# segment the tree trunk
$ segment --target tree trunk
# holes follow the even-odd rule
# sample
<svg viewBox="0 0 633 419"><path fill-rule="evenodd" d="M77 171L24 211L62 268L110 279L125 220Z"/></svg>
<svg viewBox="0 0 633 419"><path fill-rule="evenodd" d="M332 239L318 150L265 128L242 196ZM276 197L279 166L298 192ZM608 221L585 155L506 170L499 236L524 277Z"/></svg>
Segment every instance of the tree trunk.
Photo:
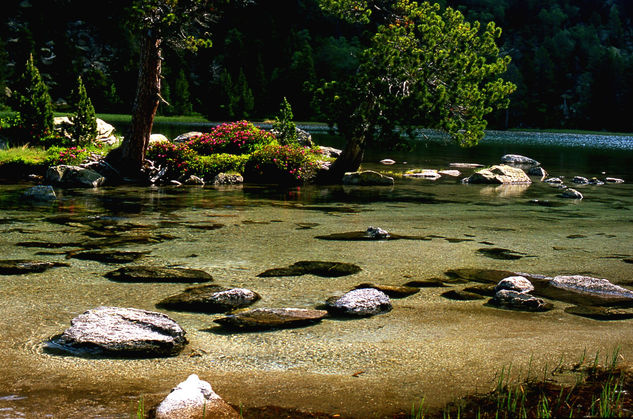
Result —
<svg viewBox="0 0 633 419"><path fill-rule="evenodd" d="M147 30L141 42L140 57L136 96L133 104L131 126L122 144L110 158L112 164L120 170L124 176L133 177L139 175L142 168L152 129L154 118L159 104L161 80L161 38L151 30Z"/></svg>
<svg viewBox="0 0 633 419"><path fill-rule="evenodd" d="M346 172L353 172L358 170L362 162L364 154L366 140L364 135L357 135L348 139L346 144L340 155L331 166L326 175L327 180L333 183L340 183L343 177Z"/></svg>

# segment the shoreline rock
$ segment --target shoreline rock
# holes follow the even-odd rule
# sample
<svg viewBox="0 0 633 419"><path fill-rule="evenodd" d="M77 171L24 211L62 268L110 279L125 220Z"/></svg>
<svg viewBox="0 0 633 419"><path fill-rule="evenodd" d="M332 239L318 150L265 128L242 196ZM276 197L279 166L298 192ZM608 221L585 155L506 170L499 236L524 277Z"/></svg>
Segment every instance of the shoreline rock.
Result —
<svg viewBox="0 0 633 419"><path fill-rule="evenodd" d="M333 314L357 317L366 317L391 311L392 307L389 297L383 292L374 288L359 288L348 292L342 296L329 298L326 302L326 309Z"/></svg>

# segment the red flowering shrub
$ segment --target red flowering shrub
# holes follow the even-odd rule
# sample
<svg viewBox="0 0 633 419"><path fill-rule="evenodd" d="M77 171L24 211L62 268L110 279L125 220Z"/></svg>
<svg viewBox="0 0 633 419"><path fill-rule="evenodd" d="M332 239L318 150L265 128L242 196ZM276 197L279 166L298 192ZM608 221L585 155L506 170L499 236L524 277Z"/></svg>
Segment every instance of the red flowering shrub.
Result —
<svg viewBox="0 0 633 419"><path fill-rule="evenodd" d="M249 181L257 181L290 184L299 184L310 180L314 177L319 166L317 160L321 157L319 153L315 152L309 148L291 145L268 145L252 153L245 166L245 178Z"/></svg>
<svg viewBox="0 0 633 419"><path fill-rule="evenodd" d="M245 121L237 121L239 122L225 123L217 126L210 132L192 138L187 143L190 148L201 155L207 155L223 153L239 155L240 154L248 154L262 147L275 141L275 137L270 133L255 127L252 123Z"/></svg>
<svg viewBox="0 0 633 419"><path fill-rule="evenodd" d="M92 152L85 148L81 148L74 146L69 148L57 147L52 147L48 149L48 156L46 160L46 163L51 166L60 165L77 165L82 163L89 157Z"/></svg>
<svg viewBox="0 0 633 419"><path fill-rule="evenodd" d="M155 165L163 168L167 168L167 175L171 177L178 178L182 176L190 174L191 168L195 163L198 158L197 153L191 149L187 144L176 144L169 142L157 142L150 145L146 154L146 158L153 161Z"/></svg>

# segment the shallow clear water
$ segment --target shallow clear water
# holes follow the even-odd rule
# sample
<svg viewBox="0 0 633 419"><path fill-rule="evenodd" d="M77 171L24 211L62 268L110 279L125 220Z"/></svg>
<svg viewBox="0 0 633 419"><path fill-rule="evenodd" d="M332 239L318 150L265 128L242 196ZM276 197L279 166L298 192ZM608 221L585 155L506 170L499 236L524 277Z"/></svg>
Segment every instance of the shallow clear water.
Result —
<svg viewBox="0 0 633 419"><path fill-rule="evenodd" d="M412 280L443 278L446 270L465 267L499 269L549 275L586 274L629 285L632 265L622 260L633 255L633 153L627 138L627 147L589 147L522 141L505 138L466 151L430 141L408 154L369 152L364 168L398 171L413 167L443 169L453 162L497 163L501 155L510 152L536 157L553 176L621 176L627 183L577 187L586 197L580 202L557 197L557 190L537 180L529 187L501 187L460 184L461 177L437 180L397 180L394 188L376 187L308 186L289 189L258 185L219 189L214 187L106 188L91 190L57 190L59 198L54 204L34 206L19 201L19 195L29 184L0 185L0 248L4 259L30 259L67 262L71 265L32 275L0 276L0 366L0 417L131 417L141 396L151 405L192 372L211 383L217 392L233 405L254 406L274 405L362 417L407 411L425 396L425 405L436 406L465 394L491 390L495 374L508 364L524 369L577 361L584 352L606 354L619 345L626 361L633 357L631 321L600 322L564 313L565 303L554 302L555 309L545 313L526 313L489 308L480 301L451 301L440 296L449 288L424 288L412 297L394 300L391 313L350 321L327 319L312 327L265 332L233 334L220 331L212 320L220 316L165 311L185 329L190 343L182 354L173 358L142 360L89 359L49 354L43 350L45 340L67 328L72 317L102 304L156 310L155 303L190 286L181 284L130 284L110 282L103 275L119 267L49 253L67 250L23 247L16 244L29 241L86 242L98 231L120 237L159 237L172 239L151 243L130 243L116 249L151 251L139 264L201 268L212 274L218 284L248 287L263 296L255 307L313 307L364 282L399 285ZM311 275L281 278L257 278L266 269L285 266L301 260L341 261L360 265L362 272L342 278L323 278ZM316 236L364 230L375 225L399 235L427 236L427 241L400 240L377 242L319 240ZM517 260L490 259L477 251L489 247L505 248L524 254ZM387 167L374 163L383 158L394 158L396 165ZM547 207L529 204L535 198L560 205ZM208 229L217 222L222 228Z"/></svg>

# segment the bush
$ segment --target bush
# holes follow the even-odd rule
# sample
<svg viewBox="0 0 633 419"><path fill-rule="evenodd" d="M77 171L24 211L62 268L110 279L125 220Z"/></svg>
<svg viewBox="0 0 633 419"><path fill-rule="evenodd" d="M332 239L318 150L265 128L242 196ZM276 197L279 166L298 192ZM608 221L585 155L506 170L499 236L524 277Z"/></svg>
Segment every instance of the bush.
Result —
<svg viewBox="0 0 633 419"><path fill-rule="evenodd" d="M181 144L176 144L169 142L158 142L150 145L146 154L146 158L153 161L155 165L166 169L166 176L173 178L179 178L186 175L193 174L197 167L199 158L196 152L189 147L187 143Z"/></svg>
<svg viewBox="0 0 633 419"><path fill-rule="evenodd" d="M275 119L275 121L272 125L272 130L275 134L280 144L285 145L298 144L296 125L293 121L293 115L291 106L284 96L279 113L279 114Z"/></svg>
<svg viewBox="0 0 633 419"><path fill-rule="evenodd" d="M270 133L255 127L252 123L245 121L237 121L239 122L225 123L217 126L210 132L193 138L187 143L191 149L202 155L207 155L223 153L232 154L249 154L275 141L275 137Z"/></svg>
<svg viewBox="0 0 633 419"><path fill-rule="evenodd" d="M199 156L194 167L192 169L192 173L207 180L212 178L219 173L243 173L246 161L249 159L250 155L235 155L222 153L224 154L216 154L208 156Z"/></svg>
<svg viewBox="0 0 633 419"><path fill-rule="evenodd" d="M250 157L245 166L245 176L248 181L256 181L289 184L299 184L309 181L313 179L319 166L317 161L321 157L319 153L311 149L304 147L288 145L283 146L279 145L268 145L259 150L255 151Z"/></svg>

